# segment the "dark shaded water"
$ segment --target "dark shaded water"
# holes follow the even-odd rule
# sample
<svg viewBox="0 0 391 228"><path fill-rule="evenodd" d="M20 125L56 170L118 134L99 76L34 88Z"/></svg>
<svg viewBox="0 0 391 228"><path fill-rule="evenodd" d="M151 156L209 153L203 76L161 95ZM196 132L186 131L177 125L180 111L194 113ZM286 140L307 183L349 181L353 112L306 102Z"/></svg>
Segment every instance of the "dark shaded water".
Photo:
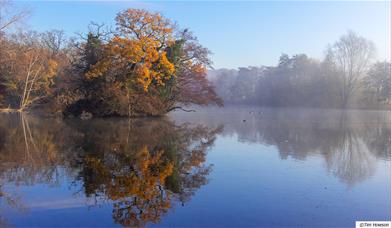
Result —
<svg viewBox="0 0 391 228"><path fill-rule="evenodd" d="M356 220L391 220L391 112L287 109L260 109L243 107L233 108L200 110L196 113L173 113L168 118L127 120L121 119L98 119L89 121L45 119L30 116L0 115L0 225L23 226L180 226L353 226Z"/></svg>

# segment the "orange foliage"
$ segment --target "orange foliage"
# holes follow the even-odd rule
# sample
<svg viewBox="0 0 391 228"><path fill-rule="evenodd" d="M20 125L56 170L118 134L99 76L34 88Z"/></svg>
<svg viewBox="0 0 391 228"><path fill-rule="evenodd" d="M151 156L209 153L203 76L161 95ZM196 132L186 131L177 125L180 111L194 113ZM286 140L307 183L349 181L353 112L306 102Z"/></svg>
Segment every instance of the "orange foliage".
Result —
<svg viewBox="0 0 391 228"><path fill-rule="evenodd" d="M6 87L7 95L11 97L17 97L19 105L12 104L13 107L22 110L36 103L40 100L49 96L53 92L51 88L54 84L54 78L57 74L59 64L57 59L52 56L49 51L41 46L39 38L34 35L21 33L12 40L11 39L4 41L4 52L0 57L2 60L0 70L7 72L6 76L3 83Z"/></svg>
<svg viewBox="0 0 391 228"><path fill-rule="evenodd" d="M114 212L113 216L116 221L124 225L139 226L147 221L158 222L162 214L168 211L171 206L171 192L163 190L166 179L173 173L174 167L173 163L162 156L164 151L158 151L155 153L150 152L146 145L137 152L132 160L132 171L121 170L107 165L101 160L94 157L87 157L87 166L93 168L98 175L103 179L107 180L105 183L105 194L109 199L114 201Z"/></svg>
<svg viewBox="0 0 391 228"><path fill-rule="evenodd" d="M171 23L159 14L150 13L144 10L129 9L118 14L116 18L118 33L108 43L104 45L104 57L87 72L86 77L90 78L114 75L115 79L125 82L124 86L128 87L135 82L139 83L146 92L150 86L154 81L159 85L164 85L164 81L169 79L173 76L175 71L174 66L167 58L164 49L173 43L172 38L173 29Z"/></svg>

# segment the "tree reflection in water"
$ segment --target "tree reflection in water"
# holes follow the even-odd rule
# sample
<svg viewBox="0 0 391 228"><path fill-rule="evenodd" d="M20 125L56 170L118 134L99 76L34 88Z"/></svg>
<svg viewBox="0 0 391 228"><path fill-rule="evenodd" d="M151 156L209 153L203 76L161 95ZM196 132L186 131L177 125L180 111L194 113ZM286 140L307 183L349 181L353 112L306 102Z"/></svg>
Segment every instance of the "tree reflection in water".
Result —
<svg viewBox="0 0 391 228"><path fill-rule="evenodd" d="M365 180L375 172L376 160L391 160L391 116L388 111L342 110L298 109L270 109L244 108L231 110L227 107L225 110L212 112L200 110L197 114L173 115L178 122L185 122L196 119L198 124L212 125L224 123L223 136L236 136L240 142L269 145L277 148L281 159L293 158L299 160L304 160L312 156L322 156L326 163L327 169L343 182L350 186Z"/></svg>
<svg viewBox="0 0 391 228"><path fill-rule="evenodd" d="M291 158L302 160L315 156L324 159L327 169L349 187L367 179L375 173L377 160L391 160L391 118L387 112L320 110L306 110L263 109L254 111L222 112L198 112L196 118L190 113L182 116L174 116L176 124L167 119L99 119L87 121L73 120L41 119L29 116L9 115L0 116L0 203L3 210L9 207L23 208L23 203L14 192L8 192L4 186L8 184L27 186L42 183L52 185L61 184L65 177L72 180L78 192L90 199L97 206L108 202L112 204L112 217L116 223L128 226L143 226L150 222L156 223L177 203L186 203L199 188L207 183L211 167L205 160L208 149L212 146L217 136L235 135L242 142L269 145L277 148L281 159ZM191 121L192 125L179 123ZM204 126L217 126L213 128Z"/></svg>
<svg viewBox="0 0 391 228"><path fill-rule="evenodd" d="M0 126L1 143L0 148L0 174L2 183L15 183L15 185L31 185L42 183L54 185L60 181L62 174L74 179L75 186L80 186L86 197L92 198L97 205L108 201L113 203L113 218L116 223L129 226L142 226L149 222L156 223L172 206L175 201L184 203L189 200L196 190L207 183L207 177L211 170L211 166L205 164L205 158L207 151L213 144L217 134L222 128L211 129L203 126L191 127L187 125L177 126L165 119L127 120L120 119L112 120L94 120L88 121L70 120L64 121L52 119L44 120L32 117L12 115L3 117ZM11 199L11 195L2 190L1 199ZM59 169L66 169L60 173Z"/></svg>

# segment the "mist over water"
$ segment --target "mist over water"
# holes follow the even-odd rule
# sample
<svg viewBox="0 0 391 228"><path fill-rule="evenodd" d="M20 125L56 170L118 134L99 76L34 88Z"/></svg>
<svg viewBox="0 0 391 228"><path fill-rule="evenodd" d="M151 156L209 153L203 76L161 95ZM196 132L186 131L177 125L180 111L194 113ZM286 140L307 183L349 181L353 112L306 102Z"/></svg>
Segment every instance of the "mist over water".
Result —
<svg viewBox="0 0 391 228"><path fill-rule="evenodd" d="M107 226L117 225L198 226L255 225L265 223L275 226L352 225L357 220L390 220L391 168L391 117L387 111L354 111L311 109L262 108L251 106L229 106L224 108L197 109L195 113L173 112L166 118L125 120L113 118L84 121L73 119L43 119L31 116L0 115L1 218L3 224L16 225L51 226L60 220L65 226L93 224Z"/></svg>
<svg viewBox="0 0 391 228"><path fill-rule="evenodd" d="M299 108L295 109L283 108L263 108L248 106L230 106L224 109L216 109L212 112L208 109L198 110L197 114L179 115L173 114L178 121L185 122L196 119L197 123L209 126L220 125L224 126L224 130L221 135L228 137L236 137L240 143L257 144L275 147L281 159L305 160L314 156L324 158L329 171L348 184L353 184L370 176L374 173L374 160L390 161L391 157L390 143L391 131L391 117L387 111L338 110L310 109Z"/></svg>

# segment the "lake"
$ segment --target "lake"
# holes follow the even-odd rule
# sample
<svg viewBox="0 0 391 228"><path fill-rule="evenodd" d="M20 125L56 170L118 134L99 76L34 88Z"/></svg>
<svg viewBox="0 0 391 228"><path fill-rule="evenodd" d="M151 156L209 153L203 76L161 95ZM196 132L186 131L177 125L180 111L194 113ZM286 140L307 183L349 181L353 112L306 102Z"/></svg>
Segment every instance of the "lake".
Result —
<svg viewBox="0 0 391 228"><path fill-rule="evenodd" d="M9 114L0 114L0 226L103 226L214 227L263 226L267 227L306 226L310 227L323 226L353 227L357 220L391 220L391 112L383 111L300 109L267 109L241 106L237 107L199 109L196 113L175 112L164 118L136 119L95 119L83 121L76 119L50 119L27 115Z"/></svg>

